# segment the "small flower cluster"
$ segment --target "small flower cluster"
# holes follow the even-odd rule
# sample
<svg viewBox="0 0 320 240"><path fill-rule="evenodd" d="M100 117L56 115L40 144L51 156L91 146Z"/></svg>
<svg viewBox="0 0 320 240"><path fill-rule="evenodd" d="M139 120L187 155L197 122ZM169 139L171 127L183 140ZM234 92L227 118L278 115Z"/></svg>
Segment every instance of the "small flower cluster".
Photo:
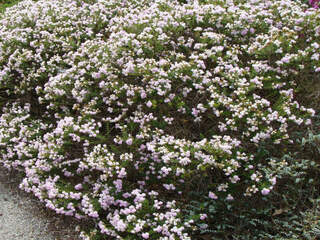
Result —
<svg viewBox="0 0 320 240"><path fill-rule="evenodd" d="M9 9L0 21L0 87L7 102L0 107L0 148L1 162L5 167L22 170L26 175L19 187L37 196L49 208L59 213L80 219L87 218L96 222L97 229L80 235L85 239L108 235L116 239L191 239L193 232L198 230L195 222L211 222L205 211L188 219L182 214L187 202L192 200L187 193L200 188L204 198L213 201L236 201L239 196L269 195L276 183L277 175L263 170L269 166L268 159L262 159L257 151L261 145L273 147L291 143L290 127L310 124L315 111L301 105L296 99L297 87L306 76L312 77L319 76L320 16L316 9L304 10L299 4L289 0L259 0L239 1L193 0L188 2L159 0L93 1L68 0L54 1L42 0L35 2L26 0Z"/></svg>
<svg viewBox="0 0 320 240"><path fill-rule="evenodd" d="M314 8L319 8L319 0L309 0L309 4Z"/></svg>

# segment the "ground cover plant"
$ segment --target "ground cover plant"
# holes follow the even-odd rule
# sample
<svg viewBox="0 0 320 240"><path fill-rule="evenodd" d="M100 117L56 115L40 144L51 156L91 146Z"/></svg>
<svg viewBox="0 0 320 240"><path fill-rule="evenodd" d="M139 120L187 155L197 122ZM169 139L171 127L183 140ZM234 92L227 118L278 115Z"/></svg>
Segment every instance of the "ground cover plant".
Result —
<svg viewBox="0 0 320 240"><path fill-rule="evenodd" d="M20 170L25 176L19 187L33 194L49 208L58 213L81 219L91 219L93 224L82 232L83 239L265 239L288 237L312 239L317 234L318 224L316 203L318 196L318 162L313 161L314 156L319 156L317 113L306 96L317 93L320 69L319 52L320 16L318 10L296 1L235 0L231 1L209 0L194 1L140 0L117 1L91 0L64 0L54 1L43 0L39 1L23 1L5 12L0 22L0 144L1 163L9 169ZM297 208L295 216L290 213L291 207Z"/></svg>

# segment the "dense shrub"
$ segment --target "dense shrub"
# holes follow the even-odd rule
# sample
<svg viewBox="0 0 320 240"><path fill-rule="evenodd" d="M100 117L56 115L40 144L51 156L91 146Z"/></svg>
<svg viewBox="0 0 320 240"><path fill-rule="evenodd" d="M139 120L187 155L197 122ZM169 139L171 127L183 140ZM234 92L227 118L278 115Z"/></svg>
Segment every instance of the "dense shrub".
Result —
<svg viewBox="0 0 320 240"><path fill-rule="evenodd" d="M243 201L258 201L270 196L286 164L296 164L284 161L283 157L294 142L293 130L310 125L314 110L303 106L299 100L304 83L319 78L320 67L319 54L320 15L318 11L292 1L221 1L213 0L191 1L140 0L116 1L93 0L81 1L24 1L9 9L0 22L0 72L1 106L0 129L1 162L4 166L26 172L20 188L31 192L57 213L83 218L92 218L97 227L87 234L83 233L83 238L102 239L109 236L115 239L190 239L197 234L216 234L215 224L221 204L230 210Z"/></svg>

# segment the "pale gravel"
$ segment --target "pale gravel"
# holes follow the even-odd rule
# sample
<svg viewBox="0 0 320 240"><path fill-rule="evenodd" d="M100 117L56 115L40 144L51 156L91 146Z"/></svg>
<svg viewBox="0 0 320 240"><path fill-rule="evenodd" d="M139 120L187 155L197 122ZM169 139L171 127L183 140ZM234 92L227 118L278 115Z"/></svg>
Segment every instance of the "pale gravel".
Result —
<svg viewBox="0 0 320 240"><path fill-rule="evenodd" d="M18 186L21 180L21 176L16 172L9 172L0 165L0 240L80 240L79 234L76 230L78 223L73 218L57 215L52 211L44 207L44 204L40 203L35 197L20 190Z"/></svg>

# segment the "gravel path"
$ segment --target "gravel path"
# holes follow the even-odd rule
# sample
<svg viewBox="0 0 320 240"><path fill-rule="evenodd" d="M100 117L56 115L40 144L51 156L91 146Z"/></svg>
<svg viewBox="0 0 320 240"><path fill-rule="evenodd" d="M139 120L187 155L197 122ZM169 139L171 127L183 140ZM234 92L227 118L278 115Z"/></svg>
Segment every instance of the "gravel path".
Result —
<svg viewBox="0 0 320 240"><path fill-rule="evenodd" d="M79 240L79 233L75 231L77 224L73 219L58 215L47 209L31 195L19 190L20 176L16 173L10 173L2 167L0 167L0 239L13 240Z"/></svg>

